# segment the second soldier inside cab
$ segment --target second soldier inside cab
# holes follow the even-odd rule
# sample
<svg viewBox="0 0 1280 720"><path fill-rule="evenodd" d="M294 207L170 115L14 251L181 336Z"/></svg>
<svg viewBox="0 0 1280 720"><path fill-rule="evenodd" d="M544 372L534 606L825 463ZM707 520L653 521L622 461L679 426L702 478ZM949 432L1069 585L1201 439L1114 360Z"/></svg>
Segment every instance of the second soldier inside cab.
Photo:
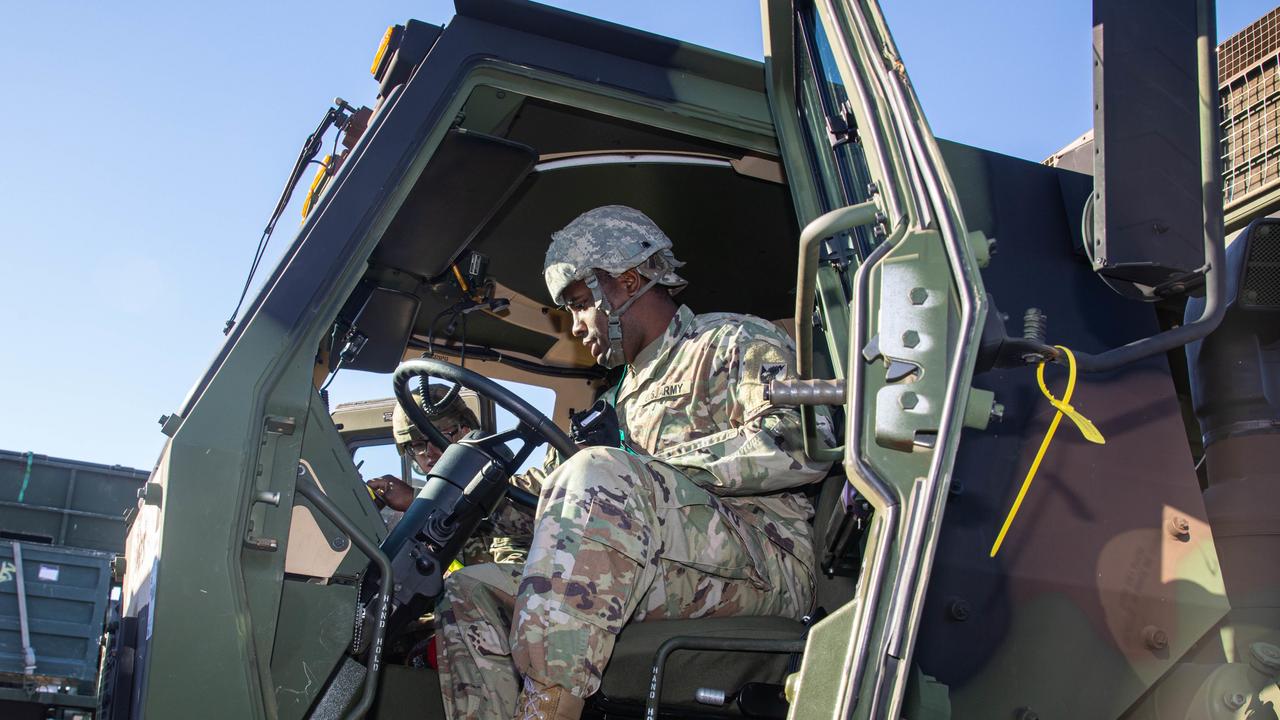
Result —
<svg viewBox="0 0 1280 720"><path fill-rule="evenodd" d="M504 502L463 548L460 558L464 565L494 562L524 564L533 529L532 517L520 511L508 502ZM443 452L427 441L408 419L402 408L396 403L392 417L393 435L397 449L402 456L408 457L421 474L428 475ZM481 427L477 417L459 395L455 395L432 421L449 442L456 442ZM384 475L367 481L370 490L385 506L402 513L408 509L416 495L416 490L407 482L393 475ZM448 387L433 383L428 390L433 403L438 404L448 395ZM537 493L538 487L525 487ZM521 484L518 478L512 478L513 483ZM415 401L422 398L415 393ZM532 476L527 482L535 482Z"/></svg>

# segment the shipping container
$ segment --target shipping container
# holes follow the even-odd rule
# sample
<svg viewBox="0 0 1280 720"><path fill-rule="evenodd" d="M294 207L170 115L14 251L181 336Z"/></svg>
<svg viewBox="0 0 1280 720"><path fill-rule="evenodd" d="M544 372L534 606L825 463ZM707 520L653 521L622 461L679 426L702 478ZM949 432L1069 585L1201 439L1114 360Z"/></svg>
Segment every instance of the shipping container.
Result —
<svg viewBox="0 0 1280 720"><path fill-rule="evenodd" d="M0 541L5 539L100 550L116 553L123 553L125 530L125 514L137 504L137 492L146 482L148 472L118 465L109 465L56 458L43 455L0 450Z"/></svg>

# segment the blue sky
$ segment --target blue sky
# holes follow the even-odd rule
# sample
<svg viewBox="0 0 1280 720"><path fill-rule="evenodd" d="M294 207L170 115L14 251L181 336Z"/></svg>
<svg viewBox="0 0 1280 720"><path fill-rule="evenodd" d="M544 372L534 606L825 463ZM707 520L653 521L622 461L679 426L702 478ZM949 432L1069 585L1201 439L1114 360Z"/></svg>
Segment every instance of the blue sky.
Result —
<svg viewBox="0 0 1280 720"><path fill-rule="evenodd" d="M6 347L0 354L0 448L149 468L163 443L155 420L176 408L221 342L221 327L236 299L256 241L304 138L335 96L370 105L377 90L367 68L385 26L411 17L442 24L452 13L452 4L438 0L409 2L199 3L55 1L0 4L0 83L6 107L0 193L0 306L7 310ZM1090 127L1090 2L989 0L967 3L928 1L886 3L886 14L930 122L938 135L1036 161ZM644 2L561 0L551 4L756 59L761 56L758 5L750 0L652 0ZM1219 34L1226 37L1274 7L1268 2L1225 0L1219 6ZM388 394L381 378L354 375L334 383L335 401ZM297 207L288 209L265 261L269 268L298 225Z"/></svg>

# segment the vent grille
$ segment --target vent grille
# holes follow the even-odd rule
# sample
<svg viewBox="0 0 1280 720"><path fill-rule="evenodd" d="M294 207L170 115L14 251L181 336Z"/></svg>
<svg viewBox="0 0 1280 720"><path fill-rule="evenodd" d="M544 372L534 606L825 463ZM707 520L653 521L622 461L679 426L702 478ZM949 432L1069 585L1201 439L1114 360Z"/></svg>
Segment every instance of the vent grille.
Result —
<svg viewBox="0 0 1280 720"><path fill-rule="evenodd" d="M1243 306L1261 309L1280 309L1280 223L1266 223L1257 227L1250 237L1243 283L1241 289L1240 299Z"/></svg>

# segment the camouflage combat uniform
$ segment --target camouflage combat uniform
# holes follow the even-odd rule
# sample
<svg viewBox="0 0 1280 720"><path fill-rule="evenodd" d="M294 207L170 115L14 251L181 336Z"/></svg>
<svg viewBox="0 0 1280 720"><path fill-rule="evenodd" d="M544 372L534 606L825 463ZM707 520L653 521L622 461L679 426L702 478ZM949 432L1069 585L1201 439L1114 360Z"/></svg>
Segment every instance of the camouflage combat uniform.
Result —
<svg viewBox="0 0 1280 720"><path fill-rule="evenodd" d="M504 499L476 533L466 541L460 553L461 562L467 566L489 563L498 563L523 565L527 559L529 545L534 531L534 518L530 513L516 506L512 501ZM541 482L546 472L534 468L522 474L511 477L508 483L537 495L541 493Z"/></svg>
<svg viewBox="0 0 1280 720"><path fill-rule="evenodd" d="M748 316L724 314L695 315L682 305L664 335L639 352L613 397L629 449L598 447L581 450L544 479L528 565L487 565L466 568L449 576L437 613L441 620L438 658L445 704L451 718L509 718L515 710L523 676L543 686L559 686L585 697L597 690L618 632L629 621L726 615L774 615L798 618L809 610L813 597L814 565L808 500L794 489L821 479L829 467L804 457L799 414L792 408L772 408L763 397L769 379L787 376L795 352L789 340L771 323Z"/></svg>

